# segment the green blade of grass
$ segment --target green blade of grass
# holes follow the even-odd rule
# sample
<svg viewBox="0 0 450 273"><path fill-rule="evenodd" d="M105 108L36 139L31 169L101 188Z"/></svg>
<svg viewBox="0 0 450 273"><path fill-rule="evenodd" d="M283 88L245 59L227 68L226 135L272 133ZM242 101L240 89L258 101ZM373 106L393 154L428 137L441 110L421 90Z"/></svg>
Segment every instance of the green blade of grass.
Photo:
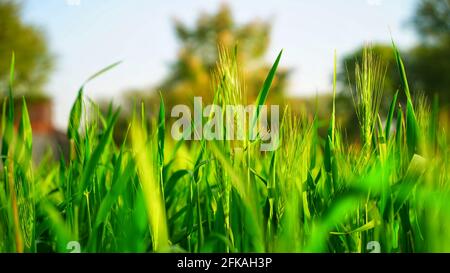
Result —
<svg viewBox="0 0 450 273"><path fill-rule="evenodd" d="M397 47L396 46L393 40L392 39L392 44L393 46L395 59L397 63L397 67L399 72L401 83L401 85L406 95L408 101L412 101L409 88L408 82L404 65Z"/></svg>
<svg viewBox="0 0 450 273"><path fill-rule="evenodd" d="M134 162L130 160L125 167L122 172L121 176L117 177L117 181L113 184L112 188L104 198L101 203L98 210L97 215L95 222L95 228L98 228L106 219L110 211L113 204L124 191L126 187L126 185L134 174L135 170L135 166Z"/></svg>
<svg viewBox="0 0 450 273"><path fill-rule="evenodd" d="M336 106L335 101L336 103L336 79L337 71L336 66L337 60L337 54L335 50L334 54L334 58L333 67L334 67L333 72L333 101L332 110L329 128L328 131L328 136L331 140L331 141L334 145L335 138L335 134Z"/></svg>
<svg viewBox="0 0 450 273"><path fill-rule="evenodd" d="M27 107L26 102L24 97L22 100L22 106L21 121L19 127L19 136L21 140L25 144L28 151L31 152L32 148L32 129L30 121Z"/></svg>
<svg viewBox="0 0 450 273"><path fill-rule="evenodd" d="M158 146L159 164L161 168L164 164L164 152L165 132L165 109L164 102L161 92L160 94L160 104L158 120Z"/></svg>
<svg viewBox="0 0 450 273"><path fill-rule="evenodd" d="M330 232L330 234L337 235L346 235L354 233L361 232L373 229L376 227L376 221L374 220L372 220L362 226L350 231L346 232Z"/></svg>
<svg viewBox="0 0 450 273"><path fill-rule="evenodd" d="M273 81L280 61L283 51L284 50L281 50L277 57L277 58L269 72L257 97L256 102L256 107L250 129L250 139L252 140L254 137L254 129L257 123L260 114L261 108L265 103L271 86Z"/></svg>
<svg viewBox="0 0 450 273"><path fill-rule="evenodd" d="M403 141L404 133L403 126L404 128L404 115L401 107L399 104L398 109L397 117L396 132L396 139L398 146L397 144L398 148Z"/></svg>
<svg viewBox="0 0 450 273"><path fill-rule="evenodd" d="M182 169L175 172L174 172L164 185L164 189L165 195L170 196L170 194L173 190L179 180L180 180L185 176L190 174L191 173L187 170Z"/></svg>
<svg viewBox="0 0 450 273"><path fill-rule="evenodd" d="M7 109L8 109L7 117L5 122L3 135L2 138L2 154L1 152L3 163L4 163L9 150L11 144L13 140L14 130L14 108L13 85L14 80L15 62L15 56L14 51L12 54L10 66L9 82L8 89L8 105Z"/></svg>
<svg viewBox="0 0 450 273"><path fill-rule="evenodd" d="M394 116L395 109L397 102L398 94L398 90L397 90L394 96L389 109L389 114L388 114L385 128L386 140L389 140L391 128L392 121Z"/></svg>
<svg viewBox="0 0 450 273"><path fill-rule="evenodd" d="M137 121L133 121L131 139L134 156L138 170L138 174L143 193L148 221L152 238L153 248L154 252L167 251L169 243L166 213L161 185L159 182L155 173L155 167L157 166L157 162L152 161L149 153L150 149L143 131L139 126L135 126Z"/></svg>
<svg viewBox="0 0 450 273"><path fill-rule="evenodd" d="M14 79L15 65L15 53L13 52L12 54L10 67L9 82L8 97L9 95L9 105L8 120L9 122L13 122L14 120L14 109L13 90Z"/></svg>
<svg viewBox="0 0 450 273"><path fill-rule="evenodd" d="M81 179L81 191L87 190L90 181L92 177L95 173L95 169L99 162L101 156L108 144L112 138L112 133L120 111L116 111L111 118L109 122L105 132L101 138L97 146L88 161L85 168L84 167L83 173Z"/></svg>
<svg viewBox="0 0 450 273"><path fill-rule="evenodd" d="M55 238L56 246L56 251L60 253L67 252L66 246L73 236L69 231L70 230L67 226L66 223L57 208L55 208L52 204L47 201L41 204L40 205L41 209L45 212L48 218L50 230Z"/></svg>
<svg viewBox="0 0 450 273"><path fill-rule="evenodd" d="M410 92L408 82L404 65L399 52L394 42L392 41L393 46L398 69L400 76L402 87L405 93L407 98L406 121L406 139L410 156L411 158L418 150L418 146L419 130Z"/></svg>
<svg viewBox="0 0 450 273"><path fill-rule="evenodd" d="M78 92L77 97L74 104L71 109L69 120L68 135L70 139L75 139L78 134L78 130L81 122L82 108L83 91L85 86L90 82L96 78L112 69L121 64L121 60L108 66L100 70L92 75L83 83Z"/></svg>
<svg viewBox="0 0 450 273"><path fill-rule="evenodd" d="M103 74L111 70L116 67L122 63L122 61L118 61L100 70L92 75L84 82L82 86L84 87L86 84Z"/></svg>
<svg viewBox="0 0 450 273"><path fill-rule="evenodd" d="M428 135L431 142L431 144L433 151L436 149L436 145L437 139L436 140L437 132L439 129L439 98L437 94L433 97L432 112L430 126Z"/></svg>
<svg viewBox="0 0 450 273"><path fill-rule="evenodd" d="M418 148L419 150L419 129L416 118L414 113L414 109L412 103L413 102L408 101L407 103L406 116L406 137L408 148L411 157L414 153L419 153Z"/></svg>

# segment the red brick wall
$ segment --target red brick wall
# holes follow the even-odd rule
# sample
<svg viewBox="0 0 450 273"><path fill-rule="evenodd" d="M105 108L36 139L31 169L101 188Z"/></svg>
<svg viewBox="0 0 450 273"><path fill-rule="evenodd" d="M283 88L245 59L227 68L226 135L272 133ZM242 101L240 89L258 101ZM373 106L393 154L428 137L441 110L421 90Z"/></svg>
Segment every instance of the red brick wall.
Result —
<svg viewBox="0 0 450 273"><path fill-rule="evenodd" d="M48 134L52 133L54 129L52 119L52 103L49 99L48 101L31 102L27 105L31 124L33 132L40 133L48 133Z"/></svg>
<svg viewBox="0 0 450 273"><path fill-rule="evenodd" d="M52 110L52 101L49 99L40 99L36 100L27 100L27 107L31 125L34 133L46 135L52 134L54 132L54 128L52 118L53 111ZM21 116L22 100L17 100L15 104L15 124L17 128Z"/></svg>

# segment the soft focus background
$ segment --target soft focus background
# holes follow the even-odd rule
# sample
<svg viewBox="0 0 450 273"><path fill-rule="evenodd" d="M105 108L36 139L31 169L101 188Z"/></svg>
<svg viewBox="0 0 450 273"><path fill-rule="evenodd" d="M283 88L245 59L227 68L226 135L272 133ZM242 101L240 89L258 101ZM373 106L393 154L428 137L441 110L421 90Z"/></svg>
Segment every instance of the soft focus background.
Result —
<svg viewBox="0 0 450 273"><path fill-rule="evenodd" d="M322 117L328 116L332 82L333 54L337 51L339 80L338 115L341 125L350 136L355 134L356 117L352 105L350 87L354 82L354 62L362 54L361 48L369 42L389 65L383 100L388 102L400 85L391 48L391 36L400 48L404 57L412 90L430 101L436 95L443 107L449 104L450 68L450 0L365 0L333 1L329 0L309 1L200 1L46 0L0 1L0 86L5 95L11 51L16 53L16 70L15 93L18 97L27 96L36 142L46 143L51 138L50 145L57 145L64 137L62 131L66 128L71 105L75 99L79 87L89 75L116 61L124 61L121 65L88 85L86 95L103 105L111 101L123 107L122 120L126 119L134 102L143 99L152 105L157 90L162 92L168 107L179 103L192 104L192 95L201 95L206 102L212 95L210 73L217 61L217 44L230 48L237 47L250 104L253 100L279 50L284 49L281 65L269 99L273 103L292 104L295 111L314 111L316 97Z"/></svg>

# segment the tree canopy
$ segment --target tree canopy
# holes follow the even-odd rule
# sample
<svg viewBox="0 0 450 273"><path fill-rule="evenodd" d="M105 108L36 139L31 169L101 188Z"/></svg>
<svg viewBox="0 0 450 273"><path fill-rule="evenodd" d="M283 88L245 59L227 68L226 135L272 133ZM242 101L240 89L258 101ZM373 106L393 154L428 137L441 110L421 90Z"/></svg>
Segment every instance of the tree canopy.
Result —
<svg viewBox="0 0 450 273"><path fill-rule="evenodd" d="M416 11L414 19L413 17L413 22L417 32L421 35L421 37L427 40L448 40L450 33L450 0L421 0L418 5Z"/></svg>
<svg viewBox="0 0 450 273"><path fill-rule="evenodd" d="M169 104L175 104L180 101L186 102L185 98L191 96L202 96L205 101L211 100L212 96L211 81L211 72L215 67L218 56L218 46L222 47L232 52L237 45L237 57L240 68L244 72L242 76L245 83L247 95L250 100L255 98L272 64L266 62L264 58L269 47L271 27L268 21L255 20L244 24L238 24L234 19L228 6L222 5L216 14L201 14L194 26L188 26L181 21L175 20L176 35L180 45L177 60L173 63L169 74L159 88L165 92L165 97ZM277 79L272 88L271 94L272 98L281 97L286 85L288 70L280 68L277 74Z"/></svg>
<svg viewBox="0 0 450 273"><path fill-rule="evenodd" d="M25 95L42 95L44 86L53 67L52 57L49 52L48 46L42 31L34 26L26 23L21 19L21 5L14 1L0 0L0 84L1 92L5 92L8 81L9 69L11 57L14 51L16 59L15 66L15 80L14 85L16 94Z"/></svg>
<svg viewBox="0 0 450 273"><path fill-rule="evenodd" d="M413 21L416 30L422 39L422 43L411 50L410 54L412 73L412 77L415 81L417 89L422 90L430 96L436 94L439 96L441 104L450 104L450 98L450 70L450 0L422 0L417 7L415 17Z"/></svg>
<svg viewBox="0 0 450 273"><path fill-rule="evenodd" d="M431 100L434 95L438 95L442 106L450 103L450 68L450 44L450 0L420 0L411 21L413 26L419 36L419 44L408 50L403 50L402 55L404 59L411 88L414 92L420 92L424 94ZM386 95L391 95L400 87L400 82L391 44L377 44L372 47L374 51L388 66L384 91ZM346 87L348 83L354 84L354 62L362 57L362 46L343 59L340 75L341 84L342 82ZM401 92L399 96L404 96Z"/></svg>

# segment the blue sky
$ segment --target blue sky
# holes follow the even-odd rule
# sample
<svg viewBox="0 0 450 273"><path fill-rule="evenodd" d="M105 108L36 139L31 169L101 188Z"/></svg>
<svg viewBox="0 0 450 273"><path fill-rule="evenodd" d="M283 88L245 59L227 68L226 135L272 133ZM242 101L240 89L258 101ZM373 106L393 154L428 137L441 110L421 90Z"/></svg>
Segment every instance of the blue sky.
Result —
<svg viewBox="0 0 450 273"><path fill-rule="evenodd" d="M234 1L173 0L167 1L135 0L24 0L23 19L39 26L45 31L52 51L57 58L55 70L47 87L48 93L54 97L55 124L59 127L66 127L69 111L79 86L89 75L101 68L121 59L124 63L107 74L97 79L87 87L87 95L96 98L111 98L118 101L122 92L127 89L148 87L156 83L166 75L170 63L175 59L178 47L173 28L172 19L177 18L192 26L200 12L215 12L223 2L229 4L237 21L244 22L257 18L270 20L273 25L270 49L266 57L271 63L280 49L284 49L282 65L294 69L288 92L293 95L309 95L330 90L334 49L340 57L366 42L389 42L391 33L399 46L405 48L412 46L416 40L415 33L407 21L413 13L417 0L282 0L264 1L260 0Z"/></svg>

